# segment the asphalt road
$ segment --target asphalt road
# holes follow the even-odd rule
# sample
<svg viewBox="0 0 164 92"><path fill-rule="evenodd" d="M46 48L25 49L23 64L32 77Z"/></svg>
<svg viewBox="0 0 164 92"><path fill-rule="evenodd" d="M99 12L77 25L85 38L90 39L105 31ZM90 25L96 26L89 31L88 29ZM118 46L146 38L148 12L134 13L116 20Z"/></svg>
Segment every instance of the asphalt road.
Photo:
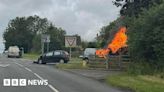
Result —
<svg viewBox="0 0 164 92"><path fill-rule="evenodd" d="M56 69L53 64L42 65L38 64L34 64L28 60L22 59L7 58L3 56L1 56L0 59L0 92L124 92L120 90L115 88L110 87L105 84L99 82L95 80L78 75L74 74L64 71ZM40 80L44 79L48 80L48 85L36 85L18 86L3 86L3 79L18 79L35 80L33 79Z"/></svg>

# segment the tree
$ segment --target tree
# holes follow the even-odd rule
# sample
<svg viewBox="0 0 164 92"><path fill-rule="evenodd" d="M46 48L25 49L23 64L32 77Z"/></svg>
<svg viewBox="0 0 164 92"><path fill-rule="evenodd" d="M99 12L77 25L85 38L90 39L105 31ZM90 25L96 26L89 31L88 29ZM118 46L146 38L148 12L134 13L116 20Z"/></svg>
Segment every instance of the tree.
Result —
<svg viewBox="0 0 164 92"><path fill-rule="evenodd" d="M28 27L30 31L31 29L31 31L35 33L33 34L40 34L45 33L45 32L50 24L48 20L46 19L48 18L40 18L39 16L35 15L33 16L31 16L27 17Z"/></svg>
<svg viewBox="0 0 164 92"><path fill-rule="evenodd" d="M5 44L6 50L9 46L16 45L20 47L23 47L25 51L26 52L27 52L31 49L32 45L32 39L34 36L33 32L32 31L28 29L28 24L25 17L20 17L22 18L16 17L16 18L10 21L6 30L3 35L5 41L7 42Z"/></svg>
<svg viewBox="0 0 164 92"><path fill-rule="evenodd" d="M87 41L81 41L81 50L84 50L86 47L87 49L88 43Z"/></svg>
<svg viewBox="0 0 164 92"><path fill-rule="evenodd" d="M100 32L97 38L97 44L99 48L104 48L107 44L111 42L114 36L120 27L122 24L123 26L122 19L121 17L116 20L101 28Z"/></svg>
<svg viewBox="0 0 164 92"><path fill-rule="evenodd" d="M88 42L88 44L87 48L97 48L97 46L96 42Z"/></svg>
<svg viewBox="0 0 164 92"><path fill-rule="evenodd" d="M157 4L161 4L163 0L115 0L113 1L114 5L118 6L116 7L121 7L120 14L124 16L138 16L143 10L144 9L148 9L152 7L153 5Z"/></svg>
<svg viewBox="0 0 164 92"><path fill-rule="evenodd" d="M145 62L146 62L150 64L152 69L157 70L164 70L164 36L164 24L164 12L161 11L164 11L164 3L161 4L161 5L154 7L150 8L148 11L144 11L144 13L137 18L133 22L129 27L128 33L129 37L129 43L128 43L132 58L133 61L136 62L140 62L138 61Z"/></svg>
<svg viewBox="0 0 164 92"><path fill-rule="evenodd" d="M41 34L37 34L39 35L35 35L33 38L32 43L32 47L30 51L34 53L41 53Z"/></svg>
<svg viewBox="0 0 164 92"><path fill-rule="evenodd" d="M66 33L62 28L58 28L56 27L50 22L45 18L39 18L41 17L34 15L36 16L22 17L17 17L9 22L8 26L5 31L3 35L4 40L6 41L5 46L5 47L7 50L9 46L16 45L19 47L23 47L26 53L27 52L35 52L40 53L41 51L41 35L44 34L49 34L51 36L50 49L51 50L62 49L64 46L64 36Z"/></svg>
<svg viewBox="0 0 164 92"><path fill-rule="evenodd" d="M58 28L56 27L52 24L50 24L50 25L45 33L45 34L49 34L50 36L50 41L51 39L50 46L50 50L56 50L63 49L65 45L65 39L66 31L61 28Z"/></svg>

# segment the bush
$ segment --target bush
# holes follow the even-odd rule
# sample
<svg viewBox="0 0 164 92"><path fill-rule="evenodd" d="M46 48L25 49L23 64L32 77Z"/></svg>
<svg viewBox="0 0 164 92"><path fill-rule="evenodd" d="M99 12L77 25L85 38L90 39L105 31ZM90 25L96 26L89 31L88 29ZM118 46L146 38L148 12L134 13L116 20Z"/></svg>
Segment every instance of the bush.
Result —
<svg viewBox="0 0 164 92"><path fill-rule="evenodd" d="M150 74L151 76L154 72L154 70L152 69L150 64L148 63L142 62L139 62L135 63L131 63L128 68L128 74L133 75L139 75L137 74L141 75Z"/></svg>
<svg viewBox="0 0 164 92"><path fill-rule="evenodd" d="M135 73L143 74L145 73L149 73L150 70L163 72L162 71L164 70L164 36L163 38L164 34L164 3L160 5L155 7L154 7L147 11L144 11L142 15L141 15L137 18L130 18L134 20L135 21L128 22L129 24L129 29L128 33L129 39L128 43L129 45L129 49L132 57L132 61L134 61L134 65L130 66L131 67L129 71L129 72L134 71L135 71ZM138 61L142 61L142 63L137 63ZM137 70L138 69L140 70Z"/></svg>

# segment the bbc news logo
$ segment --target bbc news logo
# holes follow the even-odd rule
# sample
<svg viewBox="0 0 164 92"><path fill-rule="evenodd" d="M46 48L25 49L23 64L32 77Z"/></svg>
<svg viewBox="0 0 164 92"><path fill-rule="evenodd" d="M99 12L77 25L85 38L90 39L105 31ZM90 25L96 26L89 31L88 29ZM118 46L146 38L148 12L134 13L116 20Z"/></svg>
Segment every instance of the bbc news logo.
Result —
<svg viewBox="0 0 164 92"><path fill-rule="evenodd" d="M48 80L39 80L35 79L31 80L23 79L4 79L3 82L3 86L25 86L29 85L33 86L42 85L48 85Z"/></svg>

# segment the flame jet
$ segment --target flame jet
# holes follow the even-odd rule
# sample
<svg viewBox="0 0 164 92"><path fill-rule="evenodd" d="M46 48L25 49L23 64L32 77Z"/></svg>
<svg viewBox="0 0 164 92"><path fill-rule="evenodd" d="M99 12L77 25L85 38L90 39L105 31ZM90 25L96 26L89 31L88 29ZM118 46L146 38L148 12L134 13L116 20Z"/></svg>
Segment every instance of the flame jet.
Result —
<svg viewBox="0 0 164 92"><path fill-rule="evenodd" d="M126 45L127 41L127 37L126 32L127 31L126 27L121 27L117 33L115 35L112 41L110 41L112 42L108 44L107 48L104 49L100 49L96 51L96 55L98 55L99 57L103 57L106 58L104 57L110 53L108 52L112 52L112 54L115 54L120 48L127 47L127 43Z"/></svg>

